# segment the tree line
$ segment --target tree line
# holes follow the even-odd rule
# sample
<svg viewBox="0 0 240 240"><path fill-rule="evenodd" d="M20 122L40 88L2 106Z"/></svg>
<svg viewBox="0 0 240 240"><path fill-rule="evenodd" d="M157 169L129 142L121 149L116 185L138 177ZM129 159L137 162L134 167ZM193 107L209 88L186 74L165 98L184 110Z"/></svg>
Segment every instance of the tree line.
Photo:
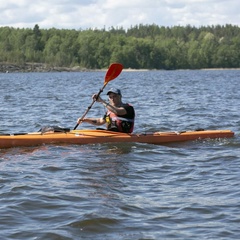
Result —
<svg viewBox="0 0 240 240"><path fill-rule="evenodd" d="M177 26L167 27L155 25L138 25L130 27L129 29L117 28L112 27L108 29L88 29L84 30L62 29L50 28L52 29L40 29L37 24L32 28L24 28L0 27L0 63L11 63L15 64L34 63L42 63L54 67L73 67L78 66L82 68L93 69L99 69L108 67L113 62L119 62L123 64L125 68L142 69L190 69L213 68L240 68L240 27L231 24L195 27L190 25L184 26Z"/></svg>

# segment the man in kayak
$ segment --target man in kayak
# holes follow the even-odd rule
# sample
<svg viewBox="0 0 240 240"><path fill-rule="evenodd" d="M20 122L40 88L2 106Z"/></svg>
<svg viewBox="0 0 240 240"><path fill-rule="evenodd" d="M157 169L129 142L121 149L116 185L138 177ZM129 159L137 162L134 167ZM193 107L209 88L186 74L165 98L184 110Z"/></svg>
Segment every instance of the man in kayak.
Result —
<svg viewBox="0 0 240 240"><path fill-rule="evenodd" d="M130 133L133 131L134 125L135 112L133 106L127 103L123 103L122 100L122 95L120 90L115 88L111 88L107 93L107 94L109 98L109 103L103 100L100 96L97 99L97 93L92 96L93 100L94 100L104 105L107 109L107 111L103 118L84 118L82 121L79 117L78 122L78 123L83 122L85 122L98 126L105 124L106 124L107 128L107 130L119 132Z"/></svg>

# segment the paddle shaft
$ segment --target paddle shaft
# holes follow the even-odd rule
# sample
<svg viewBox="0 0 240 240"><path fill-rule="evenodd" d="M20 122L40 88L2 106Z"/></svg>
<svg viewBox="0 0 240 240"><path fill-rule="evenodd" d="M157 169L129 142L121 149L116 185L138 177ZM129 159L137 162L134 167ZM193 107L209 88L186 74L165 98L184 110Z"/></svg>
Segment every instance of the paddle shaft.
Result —
<svg viewBox="0 0 240 240"><path fill-rule="evenodd" d="M108 83L110 81L116 78L121 72L123 68L123 65L119 63L115 63L111 64L105 76L105 79L103 87L100 90L97 95L95 99L94 98L91 104L87 109L76 125L75 124L74 130L76 130L76 129L83 120L93 105L100 95L101 93Z"/></svg>
<svg viewBox="0 0 240 240"><path fill-rule="evenodd" d="M92 107L93 105L96 101L97 98L98 100L98 98L103 90L107 84L108 83L107 81L104 85L99 91L96 97L96 99L93 100L91 104L92 105L89 105L87 109L81 118L79 122L79 123L76 124L74 128L75 131L76 129L83 120L89 111Z"/></svg>

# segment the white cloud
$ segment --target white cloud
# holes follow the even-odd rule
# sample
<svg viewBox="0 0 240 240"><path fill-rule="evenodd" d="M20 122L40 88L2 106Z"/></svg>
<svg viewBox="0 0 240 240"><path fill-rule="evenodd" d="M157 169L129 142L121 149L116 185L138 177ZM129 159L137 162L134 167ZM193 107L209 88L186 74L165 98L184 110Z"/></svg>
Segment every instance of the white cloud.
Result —
<svg viewBox="0 0 240 240"><path fill-rule="evenodd" d="M33 1L29 0L0 0L0 26L10 26L24 28L28 27L33 28L36 23L42 28L59 28L76 29L97 28L122 27L127 28L139 24L156 24L162 26L186 25L188 24L196 26L221 24L219 25L229 24L240 25L240 17L239 12L240 4L239 0L158 0L151 0L147 1L141 0L55 0L37 0Z"/></svg>

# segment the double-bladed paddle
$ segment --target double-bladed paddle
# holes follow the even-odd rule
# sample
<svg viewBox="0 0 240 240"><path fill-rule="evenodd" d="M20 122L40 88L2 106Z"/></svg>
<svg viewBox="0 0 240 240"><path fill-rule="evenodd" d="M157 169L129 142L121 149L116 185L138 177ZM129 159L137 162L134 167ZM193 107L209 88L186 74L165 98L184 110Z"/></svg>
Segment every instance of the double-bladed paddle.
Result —
<svg viewBox="0 0 240 240"><path fill-rule="evenodd" d="M101 93L108 83L109 82L119 76L119 75L122 71L123 67L123 65L119 63L114 63L110 65L109 69L108 69L106 74L105 77L104 85L103 86L98 93L96 99L93 100L91 104L87 109L83 115L80 119L79 124L78 122L74 128L74 131L77 128L91 108L100 95Z"/></svg>

